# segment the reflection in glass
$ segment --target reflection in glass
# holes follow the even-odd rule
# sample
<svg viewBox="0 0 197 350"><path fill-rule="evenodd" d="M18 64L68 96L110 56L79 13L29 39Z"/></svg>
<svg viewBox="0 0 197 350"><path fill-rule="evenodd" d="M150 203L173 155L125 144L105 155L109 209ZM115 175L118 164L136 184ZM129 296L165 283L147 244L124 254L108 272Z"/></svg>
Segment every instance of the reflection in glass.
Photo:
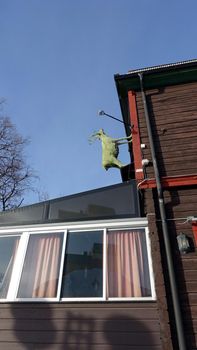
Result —
<svg viewBox="0 0 197 350"><path fill-rule="evenodd" d="M145 230L123 230L119 231L111 231L107 233L108 245L107 249L108 253L108 277L107 281L108 287L108 297L147 297L151 296L150 277L148 260L146 243Z"/></svg>
<svg viewBox="0 0 197 350"><path fill-rule="evenodd" d="M75 195L69 196L55 200L50 202L49 219L52 220L82 220L90 218L96 218L94 219L105 218L132 217L138 217L139 213L138 198L136 190L136 182L130 182L128 183L122 183L118 185L114 185L103 188L82 193Z"/></svg>
<svg viewBox="0 0 197 350"><path fill-rule="evenodd" d="M45 297L52 298L56 297L57 292L58 280L61 256L62 247L63 239L63 233L52 233L48 234L41 234L31 235L29 241L28 245L23 269L18 294L18 298L43 298Z"/></svg>
<svg viewBox="0 0 197 350"><path fill-rule="evenodd" d="M102 297L103 291L103 279L102 275L103 265L103 231L89 231L85 232L68 232L67 244L63 277L62 290L62 297L68 298L83 297Z"/></svg>
<svg viewBox="0 0 197 350"><path fill-rule="evenodd" d="M0 237L0 298L6 298L11 278L12 274L13 267L16 254L20 237L15 236L12 236L8 237Z"/></svg>

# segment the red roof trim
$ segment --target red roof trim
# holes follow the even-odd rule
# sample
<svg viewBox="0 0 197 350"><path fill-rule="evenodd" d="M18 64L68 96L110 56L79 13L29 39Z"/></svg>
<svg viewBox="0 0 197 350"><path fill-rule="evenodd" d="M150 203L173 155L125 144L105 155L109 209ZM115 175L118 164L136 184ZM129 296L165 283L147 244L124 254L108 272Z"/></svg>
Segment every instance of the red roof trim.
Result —
<svg viewBox="0 0 197 350"><path fill-rule="evenodd" d="M175 176L161 177L161 181L162 187L166 188L170 187L185 186L197 185L197 175L193 175L185 175ZM138 183L138 188L143 189L157 188L156 187L156 182L155 178L151 178L153 179L146 179L141 182Z"/></svg>

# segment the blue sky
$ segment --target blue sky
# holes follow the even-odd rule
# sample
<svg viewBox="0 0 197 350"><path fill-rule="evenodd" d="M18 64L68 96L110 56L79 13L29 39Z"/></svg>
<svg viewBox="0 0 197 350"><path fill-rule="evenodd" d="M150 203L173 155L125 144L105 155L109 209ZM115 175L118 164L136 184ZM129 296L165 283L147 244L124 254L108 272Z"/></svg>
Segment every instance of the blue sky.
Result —
<svg viewBox="0 0 197 350"><path fill-rule="evenodd" d="M189 1L123 0L0 0L0 96L6 99L3 113L8 114L21 134L30 138L31 142L27 149L27 161L34 169L39 178L36 185L39 192L47 192L50 199L117 183L121 181L119 169L103 170L101 164L101 146L98 141L90 146L87 140L91 133L102 127L110 135L116 137L124 136L124 129L121 123L97 116L98 109L103 109L110 114L120 118L120 109L114 81L114 73L124 74L131 69L196 58L196 47L197 29L196 22L197 4L196 0ZM127 163L129 158L126 145L121 147L120 160ZM38 202L39 198L35 192L27 195L24 203Z"/></svg>

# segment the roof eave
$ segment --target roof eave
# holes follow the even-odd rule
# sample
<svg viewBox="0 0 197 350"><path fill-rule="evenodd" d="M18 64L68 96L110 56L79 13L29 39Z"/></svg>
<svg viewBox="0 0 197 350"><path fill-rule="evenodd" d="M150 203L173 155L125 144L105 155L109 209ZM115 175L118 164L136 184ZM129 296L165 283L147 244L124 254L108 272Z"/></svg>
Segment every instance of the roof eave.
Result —
<svg viewBox="0 0 197 350"><path fill-rule="evenodd" d="M131 90L138 91L140 90L139 75L140 73L144 75L144 84L146 89L158 87L166 85L173 85L178 83L182 83L190 81L197 81L197 60L190 60L192 61L179 62L181 63L163 65L134 70L130 71L126 74L121 75L117 74L114 77L117 88L121 91L120 89L128 91Z"/></svg>
<svg viewBox="0 0 197 350"><path fill-rule="evenodd" d="M126 74L122 75L117 74L114 76L121 109L124 121L128 122L128 106L127 99L128 91L133 91L137 92L140 91L140 86L139 73L143 74L144 78L144 86L145 90L164 87L167 86L187 83L197 81L197 59L193 60L176 63L146 68L130 71Z"/></svg>

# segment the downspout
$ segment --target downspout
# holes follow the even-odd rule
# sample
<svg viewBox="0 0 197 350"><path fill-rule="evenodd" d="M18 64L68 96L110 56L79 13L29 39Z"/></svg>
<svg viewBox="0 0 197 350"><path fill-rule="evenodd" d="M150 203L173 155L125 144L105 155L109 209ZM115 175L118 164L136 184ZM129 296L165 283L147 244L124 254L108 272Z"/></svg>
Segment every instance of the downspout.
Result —
<svg viewBox="0 0 197 350"><path fill-rule="evenodd" d="M139 75L140 81L141 91L144 108L146 122L151 153L156 182L157 193L159 202L159 209L161 218L163 234L165 250L166 254L167 262L169 277L170 286L172 297L172 301L175 319L176 328L177 332L177 337L179 346L179 350L186 350L186 343L184 334L182 317L181 313L177 287L174 268L173 263L171 248L169 237L169 232L167 224L165 208L163 193L158 167L153 139L152 131L151 126L147 104L146 97L143 86L143 74L141 73L137 75Z"/></svg>

